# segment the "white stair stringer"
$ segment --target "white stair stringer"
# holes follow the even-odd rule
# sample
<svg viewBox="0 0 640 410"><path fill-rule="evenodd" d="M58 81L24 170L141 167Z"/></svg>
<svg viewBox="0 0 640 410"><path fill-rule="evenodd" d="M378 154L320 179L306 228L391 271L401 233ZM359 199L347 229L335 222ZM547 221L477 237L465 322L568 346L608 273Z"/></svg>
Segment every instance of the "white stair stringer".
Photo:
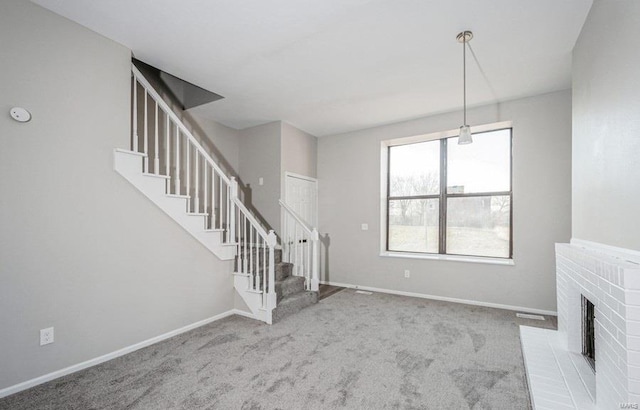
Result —
<svg viewBox="0 0 640 410"><path fill-rule="evenodd" d="M187 212L188 196L166 194L167 179L164 175L147 174L142 172L145 154L121 149L115 149L114 156L114 169L148 198L221 260L232 260L236 254L236 245L223 243L223 231L218 229L205 229L206 214L195 214ZM239 292L241 295L246 292Z"/></svg>
<svg viewBox="0 0 640 410"><path fill-rule="evenodd" d="M249 274L238 273L234 273L234 286L251 312L255 319L262 321L268 324L272 324L272 310L263 307L263 292L251 290L250 285L250 279ZM276 293L268 294L267 295L268 300L266 306L276 307Z"/></svg>

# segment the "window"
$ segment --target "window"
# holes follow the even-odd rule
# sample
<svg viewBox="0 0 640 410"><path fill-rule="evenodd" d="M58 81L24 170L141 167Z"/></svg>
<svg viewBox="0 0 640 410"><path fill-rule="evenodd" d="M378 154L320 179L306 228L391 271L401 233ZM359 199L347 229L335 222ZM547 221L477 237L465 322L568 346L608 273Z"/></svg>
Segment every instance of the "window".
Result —
<svg viewBox="0 0 640 410"><path fill-rule="evenodd" d="M387 204L387 230L386 251L506 258L512 258L512 231L511 128L506 128L473 134L473 143L469 145L457 145L457 136L388 147Z"/></svg>

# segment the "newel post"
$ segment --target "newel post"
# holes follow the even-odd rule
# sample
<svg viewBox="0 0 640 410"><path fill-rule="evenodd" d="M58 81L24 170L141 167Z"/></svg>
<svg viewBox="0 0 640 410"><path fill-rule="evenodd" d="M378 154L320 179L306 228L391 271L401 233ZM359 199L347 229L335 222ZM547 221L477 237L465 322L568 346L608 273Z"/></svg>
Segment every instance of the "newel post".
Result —
<svg viewBox="0 0 640 410"><path fill-rule="evenodd" d="M312 231L313 252L312 261L311 291L319 291L319 271L320 251L320 247L319 234L318 230L314 227Z"/></svg>
<svg viewBox="0 0 640 410"><path fill-rule="evenodd" d="M277 237L274 230L270 230L267 237L267 242L269 249L269 275L268 279L269 283L269 287L268 291L271 295L275 293L275 247L277 244Z"/></svg>

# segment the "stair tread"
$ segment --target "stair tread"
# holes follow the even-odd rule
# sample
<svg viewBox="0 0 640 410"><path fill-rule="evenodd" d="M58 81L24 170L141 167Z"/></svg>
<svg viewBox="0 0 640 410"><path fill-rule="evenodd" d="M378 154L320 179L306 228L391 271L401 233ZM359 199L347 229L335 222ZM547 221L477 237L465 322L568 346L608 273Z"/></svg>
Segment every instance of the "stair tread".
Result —
<svg viewBox="0 0 640 410"><path fill-rule="evenodd" d="M208 213L201 213L191 212L187 212L187 215L190 216L208 216Z"/></svg>
<svg viewBox="0 0 640 410"><path fill-rule="evenodd" d="M315 293L317 297L317 292L307 291L302 291L292 294L288 295L282 299L276 308L283 307L287 305L292 304L300 300L310 298L308 299L313 299ZM312 302L312 304L314 303L316 302Z"/></svg>
<svg viewBox="0 0 640 410"><path fill-rule="evenodd" d="M135 151L120 148L116 148L115 151L121 153L134 155L142 157L147 157L147 155L143 153Z"/></svg>
<svg viewBox="0 0 640 410"><path fill-rule="evenodd" d="M287 282L301 281L305 282L305 278L301 276L295 276L291 275L281 280L276 280L275 283L276 285L281 284Z"/></svg>
<svg viewBox="0 0 640 410"><path fill-rule="evenodd" d="M159 178L164 179L170 179L170 177L165 175L143 172L142 174L143 176Z"/></svg>
<svg viewBox="0 0 640 410"><path fill-rule="evenodd" d="M189 195L175 194L164 194L168 197L177 198L185 199L189 199L190 197Z"/></svg>

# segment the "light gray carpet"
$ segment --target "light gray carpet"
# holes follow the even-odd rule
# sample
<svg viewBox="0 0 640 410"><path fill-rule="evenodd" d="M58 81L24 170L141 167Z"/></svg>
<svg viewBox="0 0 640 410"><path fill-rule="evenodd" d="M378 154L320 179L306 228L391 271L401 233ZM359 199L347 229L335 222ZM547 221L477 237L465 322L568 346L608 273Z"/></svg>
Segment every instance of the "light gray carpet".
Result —
<svg viewBox="0 0 640 410"><path fill-rule="evenodd" d="M270 327L235 315L125 356L0 400L0 409L334 409L530 409L519 339L518 324L553 324L516 320L514 312L383 294L362 295L346 289Z"/></svg>

